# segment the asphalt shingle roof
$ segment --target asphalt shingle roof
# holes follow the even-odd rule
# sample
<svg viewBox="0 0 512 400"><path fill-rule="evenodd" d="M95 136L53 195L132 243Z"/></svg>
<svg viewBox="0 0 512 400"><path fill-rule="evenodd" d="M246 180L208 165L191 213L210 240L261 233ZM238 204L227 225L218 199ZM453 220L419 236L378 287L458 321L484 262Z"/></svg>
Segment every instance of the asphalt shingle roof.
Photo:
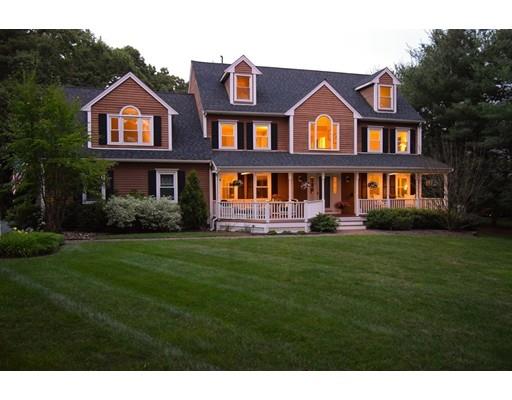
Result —
<svg viewBox="0 0 512 400"><path fill-rule="evenodd" d="M369 75L321 71L257 66L263 74L257 76L257 104L253 106L235 105L230 104L225 88L220 79L224 71L230 65L226 64L191 61L197 81L203 107L207 111L243 112L284 114L288 110L324 80L334 87L344 99L348 101L364 118L398 120L421 121L421 117L398 92L396 113L378 113L373 110L360 93L353 89L359 85L372 79L377 74Z"/></svg>
<svg viewBox="0 0 512 400"><path fill-rule="evenodd" d="M298 168L303 167L307 171L308 167L312 168L329 167L344 169L361 169L382 168L399 170L420 170L436 172L449 172L449 167L445 164L425 156L417 155L373 154L343 155L323 154L292 154L285 152L243 151L225 151L213 150L213 160L216 166L220 168L252 167L257 168L270 168L274 167L289 168Z"/></svg>
<svg viewBox="0 0 512 400"><path fill-rule="evenodd" d="M146 150L142 151L136 150L94 149L88 149L87 151L101 158L120 159L141 159L196 160L211 160L211 147L209 139L204 138L193 95L162 92L157 92L157 95L180 114L172 117L173 123L173 150L168 151L162 150ZM67 87L64 89L68 99L72 100L76 99L79 103L81 107L103 91L103 89ZM86 112L80 112L80 118L86 124Z"/></svg>

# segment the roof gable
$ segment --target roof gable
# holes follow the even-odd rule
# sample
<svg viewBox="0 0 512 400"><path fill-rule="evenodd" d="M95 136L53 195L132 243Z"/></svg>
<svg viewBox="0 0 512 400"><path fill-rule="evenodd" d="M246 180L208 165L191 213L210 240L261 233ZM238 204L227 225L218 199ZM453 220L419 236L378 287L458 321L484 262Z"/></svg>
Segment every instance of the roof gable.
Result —
<svg viewBox="0 0 512 400"><path fill-rule="evenodd" d="M90 111L92 106L97 102L110 93L129 79L131 79L147 92L149 94L163 106L167 109L169 114L177 116L178 112L162 99L136 76L136 75L131 72L129 72L126 74L100 93L81 108L82 111Z"/></svg>
<svg viewBox="0 0 512 400"><path fill-rule="evenodd" d="M224 71L224 75L230 73L234 73L235 71L236 66L242 62L245 62L251 69L252 74L259 75L263 74L262 73L245 55L240 56L237 60L227 67Z"/></svg>
<svg viewBox="0 0 512 400"><path fill-rule="evenodd" d="M355 90L358 91L372 84L378 84L380 79L382 75L387 74L392 78L394 86L395 85L397 85L401 83L397 77L386 67L370 76L369 79L356 87Z"/></svg>

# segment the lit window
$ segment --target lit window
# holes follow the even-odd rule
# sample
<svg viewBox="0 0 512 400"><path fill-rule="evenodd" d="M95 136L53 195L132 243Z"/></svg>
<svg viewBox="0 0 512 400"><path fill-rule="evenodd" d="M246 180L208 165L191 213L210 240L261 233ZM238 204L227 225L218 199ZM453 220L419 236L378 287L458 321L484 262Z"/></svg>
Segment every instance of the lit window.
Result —
<svg viewBox="0 0 512 400"><path fill-rule="evenodd" d="M410 174L396 174L396 197L399 198L405 198L409 196L410 194Z"/></svg>
<svg viewBox="0 0 512 400"><path fill-rule="evenodd" d="M122 109L119 115L109 115L109 144L125 144L148 145L152 145L153 138L152 131L152 116L142 116L137 108L131 106L127 106Z"/></svg>
<svg viewBox="0 0 512 400"><path fill-rule="evenodd" d="M249 75L235 75L235 85L236 91L235 100L242 101L252 101L251 81L252 77Z"/></svg>
<svg viewBox="0 0 512 400"><path fill-rule="evenodd" d="M336 150L338 147L339 125L338 123L334 123L330 117L326 115L320 115L315 122L309 122L309 142L311 150Z"/></svg>
<svg viewBox="0 0 512 400"><path fill-rule="evenodd" d="M338 177L336 176L332 176L332 192L333 194L337 194L338 190Z"/></svg>
<svg viewBox="0 0 512 400"><path fill-rule="evenodd" d="M177 199L176 186L178 181L177 172L175 171L157 171L157 175L156 179L157 185L157 191L156 191L158 199L165 198L173 202L177 202L179 200Z"/></svg>
<svg viewBox="0 0 512 400"><path fill-rule="evenodd" d="M409 153L409 130L403 129L397 129L396 132L396 153Z"/></svg>
<svg viewBox="0 0 512 400"><path fill-rule="evenodd" d="M379 108L381 109L392 110L393 108L393 87L388 85L379 85Z"/></svg>
<svg viewBox="0 0 512 400"><path fill-rule="evenodd" d="M375 128L369 127L368 130L368 152L377 153L381 153L382 151L382 128Z"/></svg>
<svg viewBox="0 0 512 400"><path fill-rule="evenodd" d="M269 199L270 197L269 182L269 175L267 174L256 174L256 199Z"/></svg>
<svg viewBox="0 0 512 400"><path fill-rule="evenodd" d="M237 174L233 173L225 173L220 175L221 183L221 200L232 200L237 199L237 185L235 185L237 178Z"/></svg>
<svg viewBox="0 0 512 400"><path fill-rule="evenodd" d="M235 149L237 144L236 143L236 132L237 128L236 123L232 122L220 122L220 147L228 149Z"/></svg>
<svg viewBox="0 0 512 400"><path fill-rule="evenodd" d="M266 123L254 123L254 149L270 149L270 124Z"/></svg>
<svg viewBox="0 0 512 400"><path fill-rule="evenodd" d="M368 189L367 191L368 195L368 199L382 199L383 178L382 174L378 173L368 173L367 178L367 183Z"/></svg>

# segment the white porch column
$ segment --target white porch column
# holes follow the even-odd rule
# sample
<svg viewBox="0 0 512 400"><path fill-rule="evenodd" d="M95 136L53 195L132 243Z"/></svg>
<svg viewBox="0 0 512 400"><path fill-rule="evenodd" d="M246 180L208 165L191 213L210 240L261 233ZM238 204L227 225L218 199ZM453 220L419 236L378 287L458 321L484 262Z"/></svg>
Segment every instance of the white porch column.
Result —
<svg viewBox="0 0 512 400"><path fill-rule="evenodd" d="M389 209L390 205L390 182L389 178L390 174L386 174L386 205Z"/></svg>
<svg viewBox="0 0 512 400"><path fill-rule="evenodd" d="M448 205L448 174L444 173L446 174L443 174L444 182L444 205L447 209Z"/></svg>
<svg viewBox="0 0 512 400"><path fill-rule="evenodd" d="M416 190L415 196L416 202L416 208L420 208L420 174L416 173L418 174L415 174L415 178L416 184L415 182Z"/></svg>
<svg viewBox="0 0 512 400"><path fill-rule="evenodd" d="M321 193L322 207L324 213L325 211L325 203L324 194L326 189L325 186L325 174L323 171L321 175L322 185L321 184L322 188Z"/></svg>
<svg viewBox="0 0 512 400"><path fill-rule="evenodd" d="M356 216L358 216L360 215L359 200L359 172L356 172L355 175L355 181L354 186L355 184L354 191L354 211Z"/></svg>
<svg viewBox="0 0 512 400"><path fill-rule="evenodd" d="M288 172L288 201L291 201L293 197L293 173Z"/></svg>
<svg viewBox="0 0 512 400"><path fill-rule="evenodd" d="M215 206L216 212L216 217L219 218L220 216L220 210L221 190L221 179L220 174L218 171L216 174L216 208Z"/></svg>

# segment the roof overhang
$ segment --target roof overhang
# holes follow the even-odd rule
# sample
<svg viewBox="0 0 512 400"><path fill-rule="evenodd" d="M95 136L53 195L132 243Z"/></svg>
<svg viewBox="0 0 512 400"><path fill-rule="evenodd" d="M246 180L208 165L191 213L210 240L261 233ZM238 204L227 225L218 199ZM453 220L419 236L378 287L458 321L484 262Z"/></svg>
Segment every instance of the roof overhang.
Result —
<svg viewBox="0 0 512 400"><path fill-rule="evenodd" d="M406 172L425 173L423 174L434 173L447 173L453 170L450 168L431 168L409 167L387 167L365 166L335 166L329 165L321 166L226 166L216 164L217 170L230 172L241 171L258 171L301 172L382 172L391 172L395 173Z"/></svg>
<svg viewBox="0 0 512 400"><path fill-rule="evenodd" d="M397 77L386 67L377 74L374 78L367 82L362 84L355 88L356 92L370 85L374 84L378 84L381 76L386 73L392 77L394 86L395 85L399 85L401 83Z"/></svg>
<svg viewBox="0 0 512 400"><path fill-rule="evenodd" d="M134 74L131 72L129 72L119 79L86 104L80 109L83 111L91 111L91 107L97 102L110 93L122 84L129 79L133 80L164 107L168 110L168 114L173 115L178 115L178 112L174 109L162 99L152 90L145 84Z"/></svg>

